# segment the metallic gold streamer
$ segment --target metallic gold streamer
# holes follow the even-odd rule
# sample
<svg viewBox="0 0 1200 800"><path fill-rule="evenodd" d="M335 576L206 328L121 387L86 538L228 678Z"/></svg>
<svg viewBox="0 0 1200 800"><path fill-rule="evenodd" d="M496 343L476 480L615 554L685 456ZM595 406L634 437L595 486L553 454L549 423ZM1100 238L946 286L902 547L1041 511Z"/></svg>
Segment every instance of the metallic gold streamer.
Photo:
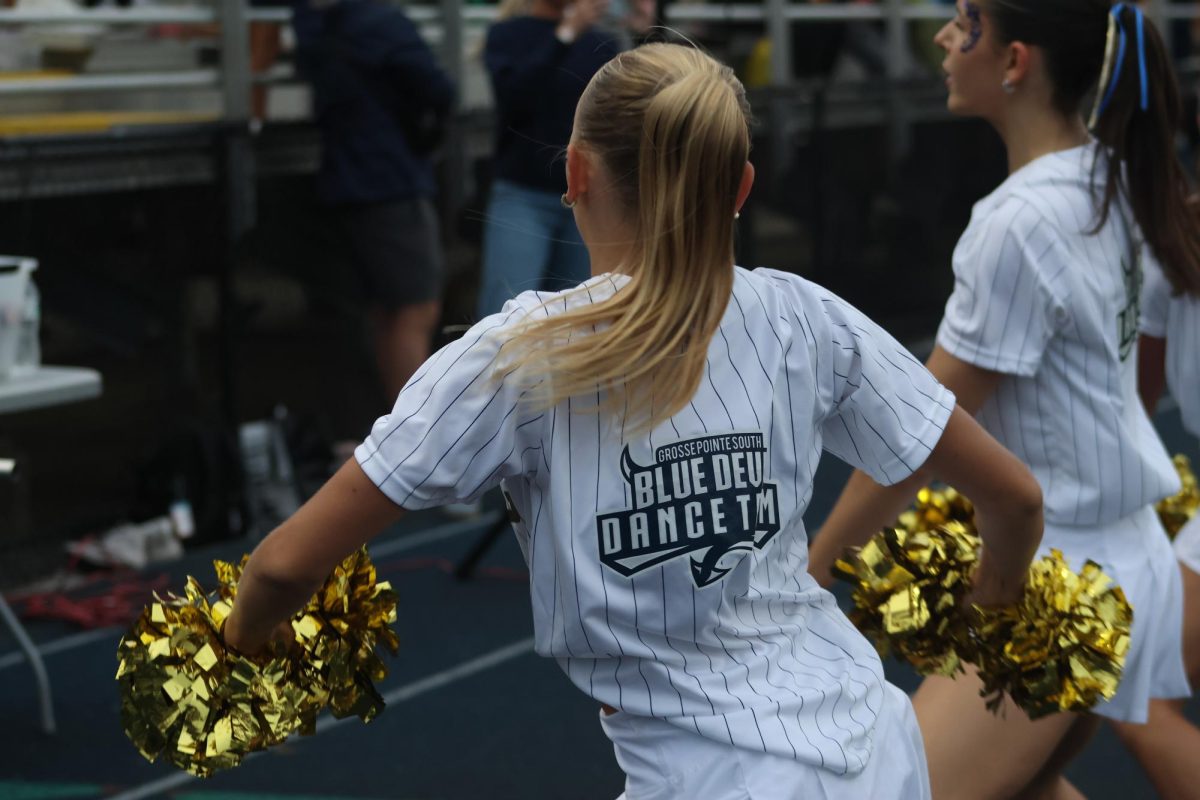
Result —
<svg viewBox="0 0 1200 800"><path fill-rule="evenodd" d="M151 762L161 756L201 778L236 765L249 753L281 742L294 732L313 733L318 712L327 705L340 718L354 713L369 722L383 709L383 700L372 684L386 675L386 667L373 650L380 643L395 653L399 642L390 625L396 618L396 596L387 582L380 583L364 548L341 562L318 592L291 620L296 642L289 646L273 642L263 656L250 659L226 648L219 633L236 600L236 585L243 567L214 561L219 587L215 600L190 576L182 596L156 597L118 644L118 679L121 688L122 726L139 751Z"/></svg>
<svg viewBox="0 0 1200 800"><path fill-rule="evenodd" d="M1181 479L1182 487L1180 492L1159 502L1156 507L1160 520L1172 539L1195 514L1200 504L1200 488L1188 457L1178 453L1172 460Z"/></svg>
<svg viewBox="0 0 1200 800"><path fill-rule="evenodd" d="M972 633L976 640L973 662L978 667L989 709L998 710L1006 694L1033 719L1061 711L1083 711L1116 694L1129 646L1133 612L1123 593L1095 562L1088 560L1078 574L1070 569L1057 549L1032 565L1022 600L1015 606L997 609L973 607Z"/></svg>
<svg viewBox="0 0 1200 800"><path fill-rule="evenodd" d="M330 710L339 718L357 714L367 723L383 709L383 701L372 683L386 676L387 668L375 652L375 644L381 644L395 654L400 643L391 625L396 619L396 596L388 582L378 583L376 571L364 548L344 560L309 601L292 619L292 627L308 679L327 693ZM236 597L236 584L249 556L238 566L215 561L221 598L232 605Z"/></svg>
<svg viewBox="0 0 1200 800"><path fill-rule="evenodd" d="M884 655L892 651L923 674L955 675L966 661L977 667L990 710L998 711L1006 694L1033 718L1058 711L1082 711L1115 694L1128 650L1132 611L1123 593L1094 562L1086 562L1079 574L1070 570L1058 551L1032 564L1021 601L1010 608L963 608L980 547L970 502L954 490L926 488L920 491L916 505L898 518L897 528L885 530L835 564L834 575L853 584L853 621Z"/></svg>
<svg viewBox="0 0 1200 800"><path fill-rule="evenodd" d="M855 625L874 642L883 655L892 652L925 674L951 675L962 670L963 653L962 645L970 641L960 608L969 586L967 578L973 570L978 551L978 540L961 522L949 521L936 530L916 531L903 528L886 529L855 553L834 563L834 575L854 584L853 598L856 608L850 615Z"/></svg>
<svg viewBox="0 0 1200 800"><path fill-rule="evenodd" d="M901 514L896 523L896 527L912 532L917 532L934 530L945 523L953 521L963 523L969 531L974 531L974 507L966 497L950 486L937 489L926 487L918 491L914 506Z"/></svg>

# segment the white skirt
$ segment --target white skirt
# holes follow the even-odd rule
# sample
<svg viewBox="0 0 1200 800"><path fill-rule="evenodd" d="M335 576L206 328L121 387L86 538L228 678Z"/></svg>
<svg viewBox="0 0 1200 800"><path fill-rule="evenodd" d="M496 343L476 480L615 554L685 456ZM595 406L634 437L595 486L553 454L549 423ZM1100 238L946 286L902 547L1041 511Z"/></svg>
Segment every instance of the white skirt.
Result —
<svg viewBox="0 0 1200 800"><path fill-rule="evenodd" d="M627 775L625 791L617 800L793 800L798 797L807 800L928 800L931 795L922 738L909 698L892 684L885 684L884 701L876 722L870 759L864 770L855 775L841 776L785 757L741 749L709 739L659 719L621 712L600 716L602 728L614 745L616 759Z"/></svg>
<svg viewBox="0 0 1200 800"><path fill-rule="evenodd" d="M1173 545L1175 553L1179 561L1192 572L1200 574L1200 514L1190 520L1177 534Z"/></svg>
<svg viewBox="0 0 1200 800"><path fill-rule="evenodd" d="M1116 720L1135 723L1145 723L1151 698L1173 699L1191 696L1182 654L1183 599L1179 568L1171 544L1153 508L1147 507L1124 519L1097 527L1070 527L1047 523L1039 555L1046 555L1052 547L1061 551L1072 569L1079 570L1086 559L1094 560L1123 590L1133 609L1131 644L1118 691L1112 699L1095 707L1094 713Z"/></svg>

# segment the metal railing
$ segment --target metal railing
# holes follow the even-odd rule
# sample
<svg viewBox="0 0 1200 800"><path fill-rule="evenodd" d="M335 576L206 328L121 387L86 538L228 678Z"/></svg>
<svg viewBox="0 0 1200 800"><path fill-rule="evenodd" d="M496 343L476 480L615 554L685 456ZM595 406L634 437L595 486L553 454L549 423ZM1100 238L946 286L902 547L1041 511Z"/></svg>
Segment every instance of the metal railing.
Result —
<svg viewBox="0 0 1200 800"><path fill-rule="evenodd" d="M209 24L225 20L233 24L221 26L222 65L216 70L196 70L183 73L151 72L133 76L85 76L40 80L30 79L0 81L0 94L20 94L65 92L124 91L143 89L210 88L219 84L225 92L225 116L237 120L245 113L235 95L248 92L253 79L248 70L247 37L233 31L250 21L284 23L290 20L290 10L277 8L256 9L232 0L216 0L213 7L98 9L59 14L24 10L0 10L0 26L101 24L110 25ZM902 0L884 0L871 4L811 4L781 0L763 0L761 5L725 3L685 3L668 5L665 14L668 25L702 22L761 23L772 43L771 86L780 88L791 83L789 33L791 25L854 21L880 21L884 22L889 78L898 77L896 71L903 60L900 51L907 47L907 26L914 21L948 19L953 13L953 6L935 2L913 3ZM405 9L412 19L423 26L439 28L441 55L448 70L461 77L465 54L463 29L489 25L496 17L496 6L467 5L461 0L442 0L438 5L411 5ZM1148 13L1161 25L1169 20L1193 18L1200 15L1200 3L1172 4L1162 0L1148 0Z"/></svg>
<svg viewBox="0 0 1200 800"><path fill-rule="evenodd" d="M871 4L812 4L787 0L764 0L759 4L685 2L666 6L665 16L668 26L713 23L759 26L771 43L769 91L757 113L769 122L767 134L781 153L799 128L811 122L801 108L812 103L813 94L792 75L791 26L864 21L882 23L885 74L875 87L884 89L882 97L870 110L874 124L886 124L894 155L906 151L912 124L922 103L901 72L910 48L910 27L914 22L949 19L955 8L946 3L884 0ZM97 24L130 27L167 24L219 24L216 33L221 54L219 66L209 69L0 79L0 96L169 90L220 92L218 113L227 128L245 128L250 120L250 98L253 85L295 80L292 70L275 70L269 75L250 74L248 22L288 23L292 12L282 8L250 8L244 0L213 0L209 7L98 9L59 14L21 10L0 10L0 26ZM496 5L467 5L465 0L440 0L435 5L406 5L406 12L436 44L444 66L460 84L479 34L496 19ZM227 155L226 176L231 185L242 184L246 189L230 197L239 229L253 220L253 165L248 140L240 140ZM445 149L448 206L455 207L465 180L467 157L463 131L454 130ZM1200 17L1200 2L1172 5L1163 0L1147 0L1147 10L1160 26L1170 20Z"/></svg>
<svg viewBox="0 0 1200 800"><path fill-rule="evenodd" d="M194 70L151 73L82 75L65 77L37 78L11 78L0 81L0 95L18 94L25 95L52 92L73 92L126 91L150 89L185 88L211 88L220 85L221 73L215 69Z"/></svg>

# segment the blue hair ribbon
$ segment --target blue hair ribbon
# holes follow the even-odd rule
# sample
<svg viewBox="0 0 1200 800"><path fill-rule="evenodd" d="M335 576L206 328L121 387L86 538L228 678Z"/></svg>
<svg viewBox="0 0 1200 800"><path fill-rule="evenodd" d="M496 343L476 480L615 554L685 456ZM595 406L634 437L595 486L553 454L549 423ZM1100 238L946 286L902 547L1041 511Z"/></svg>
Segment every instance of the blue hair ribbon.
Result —
<svg viewBox="0 0 1200 800"><path fill-rule="evenodd" d="M1126 48L1126 32L1120 20L1121 13L1127 6L1124 1L1113 5L1110 13L1115 21L1119 36L1117 55L1112 69L1110 81L1096 115L1103 114L1110 102L1120 79ZM1128 6L1135 16L1140 88L1140 107L1143 111L1149 108L1148 74L1146 64L1144 15L1140 8L1135 5Z"/></svg>
<svg viewBox="0 0 1200 800"><path fill-rule="evenodd" d="M1144 29L1145 17L1140 7L1134 6L1137 30L1137 40L1140 82L1140 106L1143 111L1147 111L1149 106L1148 89L1148 76L1146 64L1145 38Z"/></svg>

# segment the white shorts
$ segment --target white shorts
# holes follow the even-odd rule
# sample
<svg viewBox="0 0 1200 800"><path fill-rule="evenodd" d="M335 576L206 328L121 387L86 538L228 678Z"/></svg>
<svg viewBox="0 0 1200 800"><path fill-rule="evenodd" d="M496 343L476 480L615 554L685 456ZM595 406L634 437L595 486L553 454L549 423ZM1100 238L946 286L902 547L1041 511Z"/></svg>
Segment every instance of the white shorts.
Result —
<svg viewBox="0 0 1200 800"><path fill-rule="evenodd" d="M1102 526L1066 527L1047 522L1039 555L1046 555L1052 547L1060 549L1072 569L1079 570L1086 559L1094 560L1123 590L1134 611L1131 643L1118 691L1112 699L1095 707L1093 713L1119 721L1144 723L1147 718L1149 701L1153 698L1171 699L1191 696L1182 654L1183 600L1180 572L1171 544L1153 508L1148 507L1125 518Z"/></svg>
<svg viewBox="0 0 1200 800"><path fill-rule="evenodd" d="M885 684L884 703L876 721L871 756L865 769L856 775L842 776L785 757L741 749L709 739L659 719L622 713L600 716L602 728L613 743L617 761L627 775L625 791L617 800L793 800L798 797L807 800L927 800L931 795L922 737L908 696L890 684Z"/></svg>
<svg viewBox="0 0 1200 800"><path fill-rule="evenodd" d="M1173 547L1177 560L1194 573L1200 574L1200 514L1194 517L1178 532L1174 541Z"/></svg>

